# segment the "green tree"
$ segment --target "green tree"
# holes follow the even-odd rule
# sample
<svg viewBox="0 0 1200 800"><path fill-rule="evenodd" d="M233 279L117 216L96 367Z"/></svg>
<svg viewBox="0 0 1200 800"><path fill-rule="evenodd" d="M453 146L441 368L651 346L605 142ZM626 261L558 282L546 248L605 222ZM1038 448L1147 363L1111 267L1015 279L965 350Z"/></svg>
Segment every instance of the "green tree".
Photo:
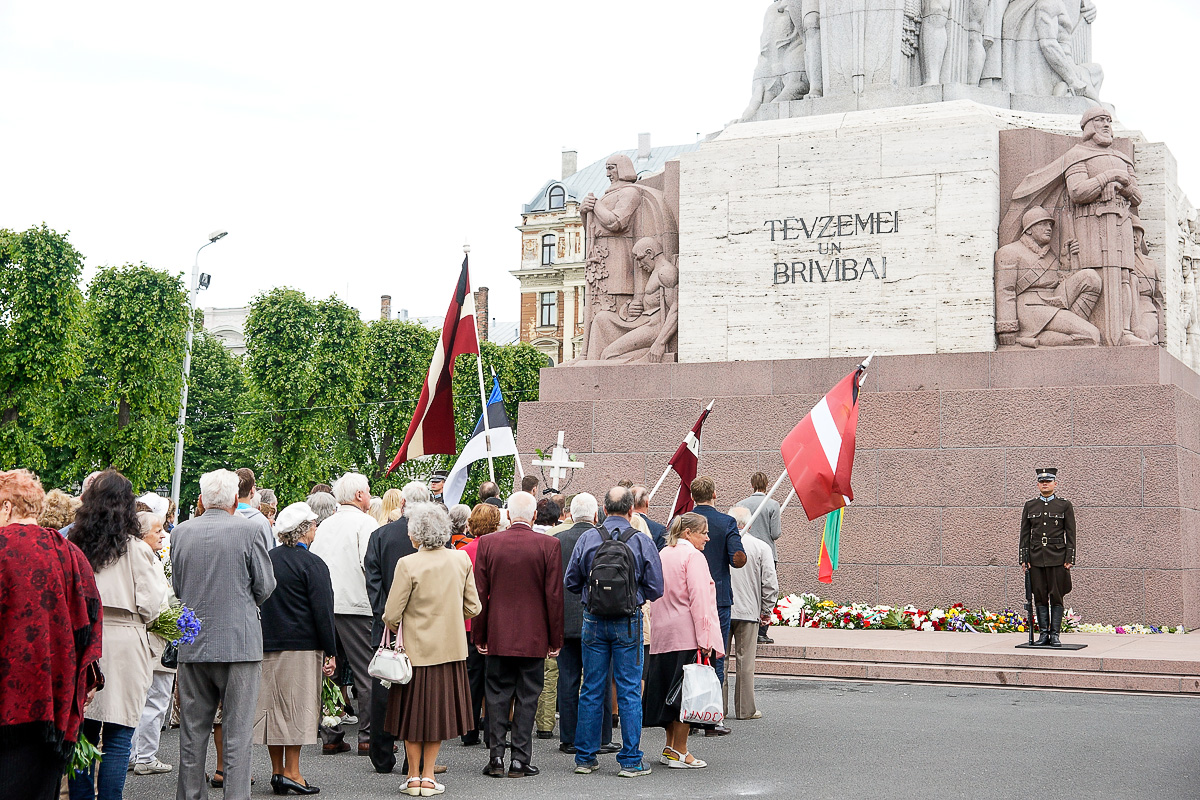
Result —
<svg viewBox="0 0 1200 800"><path fill-rule="evenodd" d="M358 404L361 395L365 328L356 311L335 297L315 303L295 289L278 288L254 298L244 331L247 350L244 362L247 390L246 424L238 427L238 439L245 444L261 483L274 488L282 504L304 498L312 483L331 479L334 465L345 456L348 409Z"/></svg>
<svg viewBox="0 0 1200 800"><path fill-rule="evenodd" d="M68 442L74 447L76 468L81 473L90 469L112 466L122 471L140 492L170 479L176 418L179 406L188 309L188 299L181 277L140 264L102 268L91 281L84 310L81 340L85 365L77 378L66 385L61 398L61 423Z"/></svg>
<svg viewBox="0 0 1200 800"><path fill-rule="evenodd" d="M190 376L189 399L180 502L185 509L193 506L199 494L199 477L204 473L221 468L236 469L251 462L244 445L237 440L238 429L245 423L245 381L241 362L225 348L219 339L201 329L196 332Z"/></svg>
<svg viewBox="0 0 1200 800"><path fill-rule="evenodd" d="M78 353L72 345L82 306L82 296L77 286L84 259L69 243L66 235L58 234L44 225L18 233L0 229L0 469L23 467L41 471L47 466L46 450L50 445L45 412L62 381L71 377L77 369Z"/></svg>

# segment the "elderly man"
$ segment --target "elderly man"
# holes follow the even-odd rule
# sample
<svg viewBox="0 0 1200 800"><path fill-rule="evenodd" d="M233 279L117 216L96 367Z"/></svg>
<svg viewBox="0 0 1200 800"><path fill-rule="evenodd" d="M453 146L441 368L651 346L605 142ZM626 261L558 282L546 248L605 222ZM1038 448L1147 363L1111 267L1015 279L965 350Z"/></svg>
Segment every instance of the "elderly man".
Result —
<svg viewBox="0 0 1200 800"><path fill-rule="evenodd" d="M759 626L769 624L778 595L778 581L774 559L768 546L753 535L742 535L742 542L747 558L745 565L731 570L731 585L733 596L733 605L731 611L731 635L736 666L735 715L737 719L758 719L762 716L756 707L754 695L754 670L757 645L760 639ZM739 532L744 533L752 512L744 507L736 506L728 511L738 525ZM728 717L728 682L723 686L725 713Z"/></svg>
<svg viewBox="0 0 1200 800"><path fill-rule="evenodd" d="M382 641L384 629L382 617L399 559L417 552L408 535L408 515L416 505L431 502L430 490L420 481L411 481L403 487L400 506L403 516L374 530L370 535L364 562L366 585L373 615L371 643ZM377 679L370 678L369 718L378 720L380 724L372 725L369 737L369 753L375 772L391 773L396 761L394 751L395 737L387 732L382 722L387 707L388 691Z"/></svg>
<svg viewBox="0 0 1200 800"><path fill-rule="evenodd" d="M559 717L560 751L570 754L576 753L575 741L582 674L582 638L583 607L580 593L567 590L564 594L564 635L563 646L558 659L558 678L557 697ZM572 499L569 512L573 525L554 535L559 539L565 576L573 551L581 536L595 528L599 503L593 495L581 492ZM600 753L614 753L620 748L611 744L612 734L611 715L603 716ZM609 684L605 683L604 708L611 704L608 691Z"/></svg>
<svg viewBox="0 0 1200 800"><path fill-rule="evenodd" d="M560 543L556 538L532 531L536 508L535 496L520 491L509 498L509 515L513 525L507 530L480 538L477 548L475 578L482 609L472 623L472 635L478 651L487 657L486 676L487 732L491 758L483 773L495 777L504 777L505 730L512 707L511 738L511 761L507 771L508 777L536 776L541 771L530 763L535 713L542 686L545 659L557 657L563 643L563 591Z"/></svg>
<svg viewBox="0 0 1200 800"><path fill-rule="evenodd" d="M773 565L777 565L776 541L781 537L781 508L779 502L766 497L765 493L769 479L766 473L758 471L751 476L750 481L753 491L752 495L740 501L737 506L745 509L749 512L748 517L756 511L760 504L766 506L746 532L766 544L769 548ZM768 626L764 624L759 630L758 644L774 644L768 635Z"/></svg>
<svg viewBox="0 0 1200 800"><path fill-rule="evenodd" d="M633 499L633 513L632 518L635 522L639 521L645 525L646 531L654 542L657 549L661 551L666 545L666 526L650 518L649 509L650 493L644 486L636 485L631 488Z"/></svg>
<svg viewBox="0 0 1200 800"><path fill-rule="evenodd" d="M223 469L202 475L200 485L205 514L177 526L172 541L172 581L176 596L204 622L194 644L180 644L178 678L181 735L177 800L201 800L205 795L205 760L208 737L219 702L223 708L224 788L229 800L249 800L251 777L251 738L260 682L262 639L258 608L275 588L274 573L259 526L237 514L238 475Z"/></svg>
<svg viewBox="0 0 1200 800"><path fill-rule="evenodd" d="M602 526L585 532L576 543L564 579L565 590L580 594L584 609L582 626L583 652L583 677L575 739L576 755L576 773L587 774L599 769L598 759L604 720L611 708L605 698L610 672L616 687L623 745L617 755L621 777L636 777L649 774L640 746L642 724L641 685L643 646L641 606L662 596L664 586L661 559L649 536L638 536L631 523L633 497L629 489L614 486L605 496L605 518ZM633 574L608 575L626 581L625 586L634 588L632 607L621 610L619 616L612 608L603 614L600 607L610 605L604 596L593 597L590 586L593 565L606 540L624 543L632 555Z"/></svg>
<svg viewBox="0 0 1200 800"><path fill-rule="evenodd" d="M321 523L310 551L324 560L329 569L334 592L335 627L352 672L359 698L357 704L359 720L358 751L360 755L369 755L372 723L369 689L371 682L367 669L379 641L372 639L372 607L368 596L364 565L371 534L379 525L368 513L371 499L369 484L365 477L356 473L347 473L336 481L333 494L339 505L337 513Z"/></svg>

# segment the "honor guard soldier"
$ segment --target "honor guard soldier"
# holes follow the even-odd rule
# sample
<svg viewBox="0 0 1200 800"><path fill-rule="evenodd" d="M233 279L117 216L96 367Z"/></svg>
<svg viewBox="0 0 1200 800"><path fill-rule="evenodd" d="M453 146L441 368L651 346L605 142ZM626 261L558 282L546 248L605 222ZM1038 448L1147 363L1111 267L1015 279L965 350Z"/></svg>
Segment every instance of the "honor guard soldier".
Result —
<svg viewBox="0 0 1200 800"><path fill-rule="evenodd" d="M432 502L446 505L443 498L444 484L449 475L449 471L444 469L433 470L428 484L430 489Z"/></svg>
<svg viewBox="0 0 1200 800"><path fill-rule="evenodd" d="M1034 599L1037 623L1042 634L1036 645L1059 647L1065 595L1072 589L1070 570L1075 561L1076 547L1076 525L1072 503L1056 494L1058 468L1041 468L1036 471L1039 496L1024 503L1020 532L1019 559L1025 570L1029 571Z"/></svg>

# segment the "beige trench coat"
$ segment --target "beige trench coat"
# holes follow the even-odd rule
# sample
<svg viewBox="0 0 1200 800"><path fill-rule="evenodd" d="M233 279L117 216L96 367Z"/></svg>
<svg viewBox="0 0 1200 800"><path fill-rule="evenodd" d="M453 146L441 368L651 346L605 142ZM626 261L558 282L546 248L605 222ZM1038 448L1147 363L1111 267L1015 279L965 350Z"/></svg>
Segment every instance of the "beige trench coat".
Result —
<svg viewBox="0 0 1200 800"><path fill-rule="evenodd" d="M136 537L131 537L125 555L96 574L96 581L103 606L103 645L100 668L105 677L105 685L85 711L85 718L132 727L138 726L152 679L153 659L147 627L160 613L168 588L161 565L148 544Z"/></svg>

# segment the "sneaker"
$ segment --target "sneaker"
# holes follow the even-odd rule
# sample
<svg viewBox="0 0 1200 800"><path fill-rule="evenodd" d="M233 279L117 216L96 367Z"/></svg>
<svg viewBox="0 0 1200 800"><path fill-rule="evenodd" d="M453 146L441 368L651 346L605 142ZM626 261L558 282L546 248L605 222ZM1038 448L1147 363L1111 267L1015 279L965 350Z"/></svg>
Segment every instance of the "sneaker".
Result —
<svg viewBox="0 0 1200 800"><path fill-rule="evenodd" d="M598 761L594 761L584 764L577 764L574 770L576 774L589 774L599 769L600 765Z"/></svg>
<svg viewBox="0 0 1200 800"><path fill-rule="evenodd" d="M617 777L629 778L643 776L651 774L651 769L644 761L639 764L631 767L623 767L618 773Z"/></svg>
<svg viewBox="0 0 1200 800"><path fill-rule="evenodd" d="M357 716L347 713L342 716L341 719L342 724L351 725L358 724L359 720Z"/></svg>
<svg viewBox="0 0 1200 800"><path fill-rule="evenodd" d="M170 772L174 769L172 765L166 764L156 758L148 763L136 763L133 769L134 775L142 775L161 774Z"/></svg>

